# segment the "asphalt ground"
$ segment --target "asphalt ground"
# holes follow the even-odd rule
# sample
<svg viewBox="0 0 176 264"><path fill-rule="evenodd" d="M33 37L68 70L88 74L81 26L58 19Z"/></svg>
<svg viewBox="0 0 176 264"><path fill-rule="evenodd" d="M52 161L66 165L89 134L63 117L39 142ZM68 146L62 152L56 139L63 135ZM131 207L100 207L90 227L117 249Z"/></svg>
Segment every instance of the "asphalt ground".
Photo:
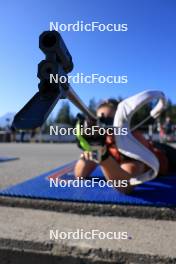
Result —
<svg viewBox="0 0 176 264"><path fill-rule="evenodd" d="M6 187L23 181L29 179L46 172L64 164L72 161L78 159L80 152L76 144L67 144L39 143L0 143L0 156L19 157L21 159L15 161L3 162L0 163L0 188Z"/></svg>
<svg viewBox="0 0 176 264"><path fill-rule="evenodd" d="M145 208L145 214L142 207L134 208L103 205L85 205L77 203L61 203L57 201L51 203L48 201L1 197L0 202L0 263L4 264L15 263L46 263L132 263L176 263L176 245L175 241L176 233L175 211L172 210L172 218L171 213L168 208L161 208L159 214L157 209ZM34 177L78 158L80 151L75 144L67 144L13 143L2 143L0 146L0 156L13 156L21 158L15 161L0 163L0 188L15 184ZM94 239L88 240L84 239L80 240L69 239L63 240L51 240L49 237L50 230L70 231L73 232L79 228L88 231L96 229L106 232L111 231L124 232L128 232L128 239L122 240L106 240Z"/></svg>

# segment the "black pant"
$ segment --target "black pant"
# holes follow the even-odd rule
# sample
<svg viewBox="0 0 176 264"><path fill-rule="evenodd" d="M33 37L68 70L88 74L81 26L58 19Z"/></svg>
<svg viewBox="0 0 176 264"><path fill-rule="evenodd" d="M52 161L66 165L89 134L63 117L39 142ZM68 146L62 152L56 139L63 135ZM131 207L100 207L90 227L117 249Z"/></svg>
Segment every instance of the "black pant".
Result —
<svg viewBox="0 0 176 264"><path fill-rule="evenodd" d="M166 144L157 142L153 142L154 147L158 148L160 150L164 151L168 159L169 163L169 168L170 172L176 172L176 149L173 147Z"/></svg>

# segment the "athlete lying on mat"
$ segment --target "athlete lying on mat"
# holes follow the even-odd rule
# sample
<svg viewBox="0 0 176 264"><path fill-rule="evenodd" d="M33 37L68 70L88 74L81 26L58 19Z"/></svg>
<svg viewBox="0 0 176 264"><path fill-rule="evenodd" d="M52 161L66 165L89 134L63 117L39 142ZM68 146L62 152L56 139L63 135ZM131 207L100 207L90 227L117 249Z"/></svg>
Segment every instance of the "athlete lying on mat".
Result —
<svg viewBox="0 0 176 264"><path fill-rule="evenodd" d="M133 187L130 183L130 179L136 177L137 175L145 173L149 169L147 165L141 161L130 158L125 155L121 154L116 146L114 136L109 136L109 134L106 138L106 143L102 147L98 146L99 150L103 153L99 162L98 162L107 180L127 180L129 186L125 187L118 187L118 191L119 190L123 192L128 193L132 191ZM135 131L133 134L135 138L154 154L157 158L159 162L159 169L158 171L160 175L163 175L174 170L176 171L176 165L174 165L174 156L176 156L176 149L175 149L164 144L157 143L153 143L145 139L139 131ZM81 155L75 167L75 176L78 178L84 178L84 179L90 175L92 171L96 168L97 164L93 159L93 153L90 151L84 151ZM99 118L103 115L108 125L113 125L113 121L117 110L118 105L118 101L113 99L109 99L98 106L96 114Z"/></svg>

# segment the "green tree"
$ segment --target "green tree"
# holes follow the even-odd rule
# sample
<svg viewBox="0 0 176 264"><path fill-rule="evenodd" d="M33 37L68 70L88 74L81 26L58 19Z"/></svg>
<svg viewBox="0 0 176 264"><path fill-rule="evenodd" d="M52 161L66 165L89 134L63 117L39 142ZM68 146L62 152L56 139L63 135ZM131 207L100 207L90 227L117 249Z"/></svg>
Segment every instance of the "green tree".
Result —
<svg viewBox="0 0 176 264"><path fill-rule="evenodd" d="M133 116L131 120L131 124L130 127L132 128L134 127L142 121L146 119L149 115L150 111L152 108L152 104L147 104L145 105L138 110ZM144 123L140 129L145 131L146 130L147 130L148 125L153 123L154 122L150 119Z"/></svg>
<svg viewBox="0 0 176 264"><path fill-rule="evenodd" d="M96 114L97 103L96 102L94 98L92 98L89 100L89 104L88 107L91 112L95 114Z"/></svg>
<svg viewBox="0 0 176 264"><path fill-rule="evenodd" d="M45 133L49 133L50 125L52 125L54 121L52 116L50 115L49 117L43 125L42 128L42 132Z"/></svg>
<svg viewBox="0 0 176 264"><path fill-rule="evenodd" d="M68 102L64 102L63 104L62 102L62 105L56 117L55 122L58 123L70 124L72 125L74 117L73 116L70 110L70 106Z"/></svg>

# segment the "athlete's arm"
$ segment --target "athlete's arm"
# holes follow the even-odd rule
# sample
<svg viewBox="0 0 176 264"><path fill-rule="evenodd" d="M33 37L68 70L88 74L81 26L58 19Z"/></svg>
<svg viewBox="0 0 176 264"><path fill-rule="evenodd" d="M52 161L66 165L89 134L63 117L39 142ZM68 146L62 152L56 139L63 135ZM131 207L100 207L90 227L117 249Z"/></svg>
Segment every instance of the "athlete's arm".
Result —
<svg viewBox="0 0 176 264"><path fill-rule="evenodd" d="M118 187L117 189L122 192L126 193L130 193L133 189L129 182L130 178L132 178L139 174L143 173L146 169L146 167L142 162L134 160L130 160L122 163L120 164L113 158L110 155L108 158L100 163L100 165L107 180L127 180L127 187Z"/></svg>
<svg viewBox="0 0 176 264"><path fill-rule="evenodd" d="M85 156L87 154L82 154L80 159L77 162L75 166L74 173L76 178L84 178L84 179L88 177L93 171L96 167L97 165L98 164L92 161L88 159L90 158Z"/></svg>

